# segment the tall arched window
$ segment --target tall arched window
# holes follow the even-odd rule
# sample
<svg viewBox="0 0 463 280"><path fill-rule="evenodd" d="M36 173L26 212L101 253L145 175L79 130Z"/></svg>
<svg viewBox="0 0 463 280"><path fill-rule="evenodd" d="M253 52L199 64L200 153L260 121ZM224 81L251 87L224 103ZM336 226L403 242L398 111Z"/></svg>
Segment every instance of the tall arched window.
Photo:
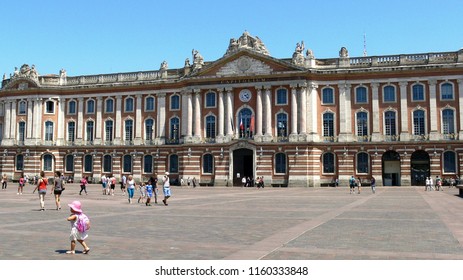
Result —
<svg viewBox="0 0 463 280"><path fill-rule="evenodd" d="M104 155L103 158L103 172L107 173L111 173L112 171L112 159L111 155Z"/></svg>
<svg viewBox="0 0 463 280"><path fill-rule="evenodd" d="M69 154L65 156L65 171L68 172L74 172L74 156L71 154Z"/></svg>
<svg viewBox="0 0 463 280"><path fill-rule="evenodd" d="M278 153L276 154L275 155L275 173L280 174L286 174L287 170L287 161L286 154L284 153Z"/></svg>
<svg viewBox="0 0 463 280"><path fill-rule="evenodd" d="M356 122L357 120L357 132L358 140L361 141L367 141L368 131L368 114L365 112L358 112Z"/></svg>
<svg viewBox="0 0 463 280"><path fill-rule="evenodd" d="M105 123L105 141L113 141L113 121L111 120L106 120Z"/></svg>
<svg viewBox="0 0 463 280"><path fill-rule="evenodd" d="M154 120L152 119L146 119L145 122L145 140L150 141L152 141L154 138Z"/></svg>
<svg viewBox="0 0 463 280"><path fill-rule="evenodd" d="M132 156L130 155L124 155L123 158L123 172L126 173L132 173Z"/></svg>
<svg viewBox="0 0 463 280"><path fill-rule="evenodd" d="M145 155L143 158L143 173L148 174L154 173L153 172L153 156L151 155Z"/></svg>
<svg viewBox="0 0 463 280"><path fill-rule="evenodd" d="M451 151L446 151L445 153L444 151L443 158L444 167L443 169L444 173L456 173L456 165L457 165L455 152Z"/></svg>
<svg viewBox="0 0 463 280"><path fill-rule="evenodd" d="M19 122L18 127L18 140L23 144L25 140L26 124L24 121L20 121L22 122Z"/></svg>
<svg viewBox="0 0 463 280"><path fill-rule="evenodd" d="M212 115L210 115L206 117L206 138L213 139L217 138L216 137L216 117Z"/></svg>
<svg viewBox="0 0 463 280"><path fill-rule="evenodd" d="M414 131L414 135L424 135L426 134L425 129L425 114L424 110L415 110L413 113L413 121Z"/></svg>
<svg viewBox="0 0 463 280"><path fill-rule="evenodd" d="M442 132L445 138L448 139L455 139L454 135L455 133L455 127L454 110L450 109L444 109L442 112Z"/></svg>
<svg viewBox="0 0 463 280"><path fill-rule="evenodd" d="M170 121L170 139L174 141L178 141L179 139L179 127L180 121L178 117L172 117Z"/></svg>
<svg viewBox="0 0 463 280"><path fill-rule="evenodd" d="M207 154L203 155L203 173L206 174L212 174L213 172L213 158L212 154Z"/></svg>
<svg viewBox="0 0 463 280"><path fill-rule="evenodd" d="M94 140L94 121L89 120L89 121L86 122L86 139L89 143L90 142Z"/></svg>
<svg viewBox="0 0 463 280"><path fill-rule="evenodd" d="M240 135L239 133L240 138L248 138L252 136L251 132L253 128L251 128L251 124L252 112L249 108L245 108L241 109L238 115L238 119L237 123L239 124L239 129Z"/></svg>
<svg viewBox="0 0 463 280"><path fill-rule="evenodd" d="M280 137L287 137L287 126L288 128L287 114L285 113L278 113L277 116L277 136Z"/></svg>
<svg viewBox="0 0 463 280"><path fill-rule="evenodd" d="M334 114L328 112L323 114L323 137L325 137L325 140L328 141L333 141L334 133Z"/></svg>
<svg viewBox="0 0 463 280"><path fill-rule="evenodd" d="M68 133L67 138L68 142L73 143L75 141L75 137L76 125L74 121L70 121L69 123L68 121Z"/></svg>
<svg viewBox="0 0 463 280"><path fill-rule="evenodd" d="M363 152L357 154L357 173L361 173L366 174L369 172L369 156L367 153Z"/></svg>
<svg viewBox="0 0 463 280"><path fill-rule="evenodd" d="M105 101L105 113L113 113L114 111L114 100L111 98L107 98Z"/></svg>
<svg viewBox="0 0 463 280"><path fill-rule="evenodd" d="M125 141L129 143L126 144L130 144L133 139L133 120L129 119L128 119L126 120L125 121Z"/></svg>
<svg viewBox="0 0 463 280"><path fill-rule="evenodd" d="M45 124L45 141L53 141L54 127L54 125L52 121L46 121Z"/></svg>
<svg viewBox="0 0 463 280"><path fill-rule="evenodd" d="M53 156L50 154L45 154L43 157L43 171L53 171Z"/></svg>
<svg viewBox="0 0 463 280"><path fill-rule="evenodd" d="M324 153L322 157L323 165L323 173L327 174L331 174L335 172L335 157L333 153L329 152L325 153Z"/></svg>
<svg viewBox="0 0 463 280"><path fill-rule="evenodd" d="M93 172L93 156L91 155L85 155L84 158L84 172L90 173L88 172Z"/></svg>
<svg viewBox="0 0 463 280"><path fill-rule="evenodd" d="M388 136L396 136L397 133L396 128L396 113L393 111L386 111L384 117L385 115L385 135Z"/></svg>
<svg viewBox="0 0 463 280"><path fill-rule="evenodd" d="M179 167L178 155L174 154L173 154L169 156L169 172L172 173L178 173Z"/></svg>

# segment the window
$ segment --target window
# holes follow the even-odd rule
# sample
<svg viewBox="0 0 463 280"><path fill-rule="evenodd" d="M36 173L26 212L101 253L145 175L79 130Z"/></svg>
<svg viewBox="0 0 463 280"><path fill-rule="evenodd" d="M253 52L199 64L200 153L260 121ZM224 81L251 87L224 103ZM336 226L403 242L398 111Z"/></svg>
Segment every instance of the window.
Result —
<svg viewBox="0 0 463 280"><path fill-rule="evenodd" d="M133 120L129 119L125 121L125 140L128 141L132 141L133 139Z"/></svg>
<svg viewBox="0 0 463 280"><path fill-rule="evenodd" d="M130 155L124 155L123 158L123 172L126 173L132 173L132 156Z"/></svg>
<svg viewBox="0 0 463 280"><path fill-rule="evenodd" d="M442 133L447 136L453 135L455 132L455 131L454 110L450 109L444 109L442 112L442 129L443 129Z"/></svg>
<svg viewBox="0 0 463 280"><path fill-rule="evenodd" d="M394 136L397 134L396 131L396 113L393 111L388 111L386 112L385 113L385 135L390 136Z"/></svg>
<svg viewBox="0 0 463 280"><path fill-rule="evenodd" d="M109 155L104 155L103 160L103 172L107 173L111 173L112 171L112 157Z"/></svg>
<svg viewBox="0 0 463 280"><path fill-rule="evenodd" d="M48 101L46 101L45 106L45 113L49 114L53 114L54 112L54 102L50 100Z"/></svg>
<svg viewBox="0 0 463 280"><path fill-rule="evenodd" d="M453 85L450 83L443 83L441 86L441 99L444 100L452 100L454 99L453 94Z"/></svg>
<svg viewBox="0 0 463 280"><path fill-rule="evenodd" d="M334 93L332 88L324 88L322 91L322 104L334 104Z"/></svg>
<svg viewBox="0 0 463 280"><path fill-rule="evenodd" d="M357 133L358 139L363 140L367 140L364 138L368 136L368 114L365 112L358 112L357 115Z"/></svg>
<svg viewBox="0 0 463 280"><path fill-rule="evenodd" d="M288 104L288 93L287 89L281 88L279 89L277 89L276 100L277 105L284 105Z"/></svg>
<svg viewBox="0 0 463 280"><path fill-rule="evenodd" d="M26 123L22 121L20 123L19 121L18 128L18 140L23 143L25 139L25 135Z"/></svg>
<svg viewBox="0 0 463 280"><path fill-rule="evenodd" d="M107 100L106 98L105 105L105 112L108 113L113 113L114 111L114 100L110 98L108 98Z"/></svg>
<svg viewBox="0 0 463 280"><path fill-rule="evenodd" d="M286 158L286 154L282 153L277 153L275 156L275 173L280 174L286 174L287 167Z"/></svg>
<svg viewBox="0 0 463 280"><path fill-rule="evenodd" d="M154 120L152 119L146 119L145 122L145 140L149 140L149 141L153 140L154 136Z"/></svg>
<svg viewBox="0 0 463 280"><path fill-rule="evenodd" d="M106 120L105 123L105 141L113 141L113 121L111 120Z"/></svg>
<svg viewBox="0 0 463 280"><path fill-rule="evenodd" d="M178 161L178 155L174 154L169 156L169 172L172 173L178 173L178 166L179 168Z"/></svg>
<svg viewBox="0 0 463 280"><path fill-rule="evenodd" d="M367 153L363 152L357 154L357 173L368 173L369 171L369 156Z"/></svg>
<svg viewBox="0 0 463 280"><path fill-rule="evenodd" d="M322 157L323 163L323 173L329 173L331 174L335 172L335 158L333 153L324 153Z"/></svg>
<svg viewBox="0 0 463 280"><path fill-rule="evenodd" d="M455 152L451 151L447 151L443 153L444 167L444 173L456 173L456 157Z"/></svg>
<svg viewBox="0 0 463 280"><path fill-rule="evenodd" d="M53 171L53 167L52 169L53 163L53 159L52 155L48 154L45 154L43 157L43 171Z"/></svg>
<svg viewBox="0 0 463 280"><path fill-rule="evenodd" d="M203 155L203 173L210 174L214 173L213 172L213 156L210 154L207 154Z"/></svg>
<svg viewBox="0 0 463 280"><path fill-rule="evenodd" d="M125 100L125 112L133 112L134 110L134 99L130 97L127 97Z"/></svg>
<svg viewBox="0 0 463 280"><path fill-rule="evenodd" d="M20 154L16 155L16 167L15 165L16 171L23 171L24 169L24 155Z"/></svg>
<svg viewBox="0 0 463 280"><path fill-rule="evenodd" d="M170 109L173 110L179 110L180 108L180 99L179 95L173 95L172 97L171 95L170 102Z"/></svg>
<svg viewBox="0 0 463 280"><path fill-rule="evenodd" d="M146 173L152 173L153 171L153 156L149 155L145 155L143 158L143 172Z"/></svg>
<svg viewBox="0 0 463 280"><path fill-rule="evenodd" d="M412 86L412 100L415 101L423 101L425 100L424 93L424 86L420 84L416 84Z"/></svg>
<svg viewBox="0 0 463 280"><path fill-rule="evenodd" d="M68 172L74 172L74 156L71 154L65 156L65 171Z"/></svg>
<svg viewBox="0 0 463 280"><path fill-rule="evenodd" d="M93 141L94 139L94 121L87 121L86 126L86 140L89 141Z"/></svg>
<svg viewBox="0 0 463 280"><path fill-rule="evenodd" d="M205 107L208 108L212 107L216 107L216 96L215 92L209 92L207 93L206 94L206 102Z"/></svg>
<svg viewBox="0 0 463 280"><path fill-rule="evenodd" d="M170 120L170 139L173 140L178 140L179 138L178 131L179 133L179 118L175 117Z"/></svg>
<svg viewBox="0 0 463 280"><path fill-rule="evenodd" d="M91 155L85 155L84 158L84 172L90 173L88 172L93 172L93 156Z"/></svg>
<svg viewBox="0 0 463 280"><path fill-rule="evenodd" d="M20 101L19 103L18 110L18 114L21 115L25 115L27 110L27 105L26 101Z"/></svg>
<svg viewBox="0 0 463 280"><path fill-rule="evenodd" d="M215 139L216 135L216 117L211 115L206 117L206 138L208 138Z"/></svg>
<svg viewBox="0 0 463 280"><path fill-rule="evenodd" d="M95 101L93 100L88 100L87 103L87 114L94 114L95 112Z"/></svg>
<svg viewBox="0 0 463 280"><path fill-rule="evenodd" d="M72 121L68 123L68 138L67 138L69 142L74 142L75 140L75 132L76 126L75 128L75 123L76 122Z"/></svg>
<svg viewBox="0 0 463 280"><path fill-rule="evenodd" d="M76 111L77 105L76 101L72 100L70 102L69 100L68 107L68 114L76 114Z"/></svg>
<svg viewBox="0 0 463 280"><path fill-rule="evenodd" d="M279 137L287 137L287 128L288 124L287 119L287 114L283 113L278 113L277 116L277 124L278 128L277 135Z"/></svg>
<svg viewBox="0 0 463 280"><path fill-rule="evenodd" d="M53 141L53 134L54 126L53 122L49 121L46 121L45 124L45 141Z"/></svg>
<svg viewBox="0 0 463 280"><path fill-rule="evenodd" d="M324 113L323 116L323 137L334 137L334 114L332 113Z"/></svg>
<svg viewBox="0 0 463 280"><path fill-rule="evenodd" d="M394 86L388 85L390 86L385 86L383 90L383 101L386 102L395 102L396 100L395 90Z"/></svg>
<svg viewBox="0 0 463 280"><path fill-rule="evenodd" d="M413 113L413 121L414 131L414 135L425 135L425 112L422 110L415 110Z"/></svg>
<svg viewBox="0 0 463 280"><path fill-rule="evenodd" d="M368 102L367 95L367 88L362 86L356 88L356 94L355 99L356 97L356 103L366 103Z"/></svg>
<svg viewBox="0 0 463 280"><path fill-rule="evenodd" d="M249 108L244 108L240 110L238 118L239 128L239 137L242 138L250 138L252 137L252 133L254 129L254 128L250 126L254 123L252 123L252 119L254 118L252 112Z"/></svg>
<svg viewBox="0 0 463 280"><path fill-rule="evenodd" d="M147 97L145 101L145 111L153 111L155 110L154 101L154 97L150 97L152 96L148 97Z"/></svg>

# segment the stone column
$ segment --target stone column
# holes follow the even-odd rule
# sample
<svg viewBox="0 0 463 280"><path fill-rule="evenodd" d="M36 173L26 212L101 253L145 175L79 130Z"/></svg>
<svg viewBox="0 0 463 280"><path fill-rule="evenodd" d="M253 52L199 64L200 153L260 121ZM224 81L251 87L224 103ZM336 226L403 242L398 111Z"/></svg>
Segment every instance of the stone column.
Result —
<svg viewBox="0 0 463 280"><path fill-rule="evenodd" d="M400 98L401 114L400 118L401 120L401 124L400 141L409 141L410 137L409 128L409 124L408 119L409 115L408 110L408 103L407 96L408 98L407 89L408 83L406 82L401 82L399 83L400 87Z"/></svg>
<svg viewBox="0 0 463 280"><path fill-rule="evenodd" d="M307 84L305 83L301 85L300 94L300 115L301 113L300 120L300 128L299 132L303 137L304 138L300 140L306 141L307 129Z"/></svg>
<svg viewBox="0 0 463 280"><path fill-rule="evenodd" d="M351 111L352 113L351 106L351 91L350 93L351 85L349 84L339 84L340 94L339 108L340 108L339 118L336 120L340 122L340 126L339 142L348 142L352 141L352 122Z"/></svg>
<svg viewBox="0 0 463 280"><path fill-rule="evenodd" d="M262 141L263 120L263 113L262 94L262 87L260 87L262 86L256 87L257 92L256 103L256 120L255 118L256 124L256 133L254 139L257 141Z"/></svg>
<svg viewBox="0 0 463 280"><path fill-rule="evenodd" d="M10 138L12 139L13 143L16 143L17 139L17 131L16 127L17 121L17 115L16 111L17 105L17 101L15 100L12 101L11 112L11 125Z"/></svg>
<svg viewBox="0 0 463 280"><path fill-rule="evenodd" d="M78 100L78 107L77 128L75 142L78 145L82 145L83 134L84 126L83 119L84 99L81 97L79 97Z"/></svg>
<svg viewBox="0 0 463 280"><path fill-rule="evenodd" d="M186 98L187 108L186 112L187 116L187 119L184 125L186 126L186 133L187 139L185 139L189 142L192 142L193 122L193 101L192 92L190 91L186 93Z"/></svg>
<svg viewBox="0 0 463 280"><path fill-rule="evenodd" d="M3 141L4 145L6 142L9 146L11 143L8 143L10 138L11 138L10 134L11 128L11 101L8 101L4 103L4 121L5 121Z"/></svg>
<svg viewBox="0 0 463 280"><path fill-rule="evenodd" d="M291 127L291 131L289 137L289 141L292 142L298 141L298 113L297 91L297 86L295 83L294 85L290 85L291 89L291 121L290 119Z"/></svg>
<svg viewBox="0 0 463 280"><path fill-rule="evenodd" d="M429 97L430 121L430 127L429 140L439 140L439 134L437 128L437 120L438 122L437 113L436 91L436 87L437 81L435 80L430 80L428 81L429 87L429 92L430 90Z"/></svg>
<svg viewBox="0 0 463 280"><path fill-rule="evenodd" d="M35 144L39 146L42 142L42 125L43 127L42 120L42 102L43 102L42 98L37 98L35 102L34 113L35 113L34 122L34 134Z"/></svg>
<svg viewBox="0 0 463 280"><path fill-rule="evenodd" d="M94 144L97 145L101 145L102 143L102 113L104 109L103 105L103 101L101 96L97 96L99 97L96 97L97 103L96 119L95 126L95 131Z"/></svg>
<svg viewBox="0 0 463 280"><path fill-rule="evenodd" d="M27 103L27 118L26 131L25 144L28 145L33 145L34 143L32 139L33 139L33 126L34 128L33 119L34 119L33 114L34 113L33 108L34 104L32 100L28 100Z"/></svg>
<svg viewBox="0 0 463 280"><path fill-rule="evenodd" d="M310 84L309 82L309 98L308 96L310 111L307 115L309 136L308 140L311 141L317 142L320 138L318 132L318 119L319 115L318 108L318 94L317 90L318 86L316 83L311 82Z"/></svg>
<svg viewBox="0 0 463 280"><path fill-rule="evenodd" d="M223 92L223 88L219 88L217 89L218 95L218 142L222 143L224 139L224 121L225 117L224 112L224 103Z"/></svg>
<svg viewBox="0 0 463 280"><path fill-rule="evenodd" d="M226 120L227 128L226 132L229 139L228 138L229 142L233 137L234 132L234 128L232 127L235 127L240 124L235 124L235 121L233 111L232 91L232 88L226 88L226 109L227 107L226 114Z"/></svg>
<svg viewBox="0 0 463 280"><path fill-rule="evenodd" d="M122 108L122 97L120 96L116 96L116 119L114 123L115 129L115 134L114 141L113 141L115 145L118 145L122 143L122 130L123 124L121 120Z"/></svg>
<svg viewBox="0 0 463 280"><path fill-rule="evenodd" d="M201 123L202 125L201 118L201 93L199 89L195 89L194 92L195 92L194 107L194 133L193 142L198 143L200 142L202 137L201 134Z"/></svg>
<svg viewBox="0 0 463 280"><path fill-rule="evenodd" d="M58 122L57 129L58 127L57 136L57 145L60 146L64 144L65 142L64 133L65 135L66 127L67 127L64 122L65 114L66 103L66 99L64 98L58 98L58 107L57 105L58 111Z"/></svg>
<svg viewBox="0 0 463 280"><path fill-rule="evenodd" d="M458 89L459 89L458 93L459 105L459 119L460 125L459 136L459 140L463 140L463 79L459 79L458 81L457 79L458 85Z"/></svg>
<svg viewBox="0 0 463 280"><path fill-rule="evenodd" d="M268 142L272 141L273 140L272 131L272 115L271 92L271 87L266 85L265 90L265 103L266 111L265 109L266 125L265 134L263 140L263 141Z"/></svg>
<svg viewBox="0 0 463 280"><path fill-rule="evenodd" d="M372 137L372 141L377 142L382 140L382 139L380 131L380 121L379 100L379 84L377 83L371 83L372 93L372 116L371 120L373 125Z"/></svg>
<svg viewBox="0 0 463 280"><path fill-rule="evenodd" d="M143 95L140 94L136 95L136 114L134 123L135 125L135 132L134 145L141 145L142 143L142 129L143 125L142 112L142 96Z"/></svg>
<svg viewBox="0 0 463 280"><path fill-rule="evenodd" d="M156 127L158 131L157 132L156 144L160 145L165 143L165 139L166 115L166 95L165 93L161 93L157 95L157 101L158 99L157 106L157 122Z"/></svg>

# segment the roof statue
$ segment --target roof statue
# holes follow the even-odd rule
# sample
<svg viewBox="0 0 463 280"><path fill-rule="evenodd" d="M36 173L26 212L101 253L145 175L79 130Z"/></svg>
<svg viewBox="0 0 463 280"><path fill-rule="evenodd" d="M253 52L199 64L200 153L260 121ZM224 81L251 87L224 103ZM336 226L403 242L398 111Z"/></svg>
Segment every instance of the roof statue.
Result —
<svg viewBox="0 0 463 280"><path fill-rule="evenodd" d="M344 47L343 46L339 52L339 57L344 58L350 57L349 56L347 48Z"/></svg>
<svg viewBox="0 0 463 280"><path fill-rule="evenodd" d="M12 77L13 79L18 78L30 78L34 80L38 80L38 73L35 68L35 64L34 66L33 64L31 68L28 64L23 64L19 70L17 69L19 68L15 67L14 73Z"/></svg>
<svg viewBox="0 0 463 280"><path fill-rule="evenodd" d="M242 36L237 39L233 38L230 39L230 42L227 50L225 54L225 55L229 55L237 52L242 49L246 49L266 55L270 55L268 51L262 41L258 36L252 37L246 30L242 35Z"/></svg>
<svg viewBox="0 0 463 280"><path fill-rule="evenodd" d="M296 47L292 57L292 63L299 66L304 66L305 62L304 51L305 48L304 43L302 40L300 44L299 41L296 45Z"/></svg>
<svg viewBox="0 0 463 280"><path fill-rule="evenodd" d="M204 64L204 59L202 55L200 54L198 50L193 49L192 51L193 59L192 72L197 71L201 69Z"/></svg>

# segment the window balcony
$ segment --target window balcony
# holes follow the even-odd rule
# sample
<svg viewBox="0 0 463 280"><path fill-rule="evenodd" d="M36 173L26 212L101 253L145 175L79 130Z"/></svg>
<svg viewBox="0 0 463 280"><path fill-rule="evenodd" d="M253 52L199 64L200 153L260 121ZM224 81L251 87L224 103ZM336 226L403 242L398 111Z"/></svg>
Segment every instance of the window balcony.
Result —
<svg viewBox="0 0 463 280"><path fill-rule="evenodd" d="M277 136L276 139L277 142L287 142L289 141L289 137L287 136Z"/></svg>
<svg viewBox="0 0 463 280"><path fill-rule="evenodd" d="M398 135L386 135L382 136L385 138L383 140L387 142L391 142L400 141L400 136Z"/></svg>
<svg viewBox="0 0 463 280"><path fill-rule="evenodd" d="M104 145L109 146L115 145L113 144L115 143L111 140L108 141L108 140L104 142Z"/></svg>
<svg viewBox="0 0 463 280"><path fill-rule="evenodd" d="M322 139L323 142L338 142L338 137L336 136L323 136Z"/></svg>
<svg viewBox="0 0 463 280"><path fill-rule="evenodd" d="M448 134L441 134L441 140L458 140L458 134L452 133Z"/></svg>
<svg viewBox="0 0 463 280"><path fill-rule="evenodd" d="M365 136L357 136L357 142L370 142L371 140L371 136L367 135L363 135Z"/></svg>
<svg viewBox="0 0 463 280"><path fill-rule="evenodd" d="M414 141L425 141L429 140L429 135L424 135L425 134L421 135L411 135L411 140Z"/></svg>
<svg viewBox="0 0 463 280"><path fill-rule="evenodd" d="M212 143L210 144L216 143L216 138L204 138L204 142L207 143Z"/></svg>
<svg viewBox="0 0 463 280"><path fill-rule="evenodd" d="M167 139L165 140L165 144L173 145L177 145L181 143L180 142L179 139L173 138L171 139Z"/></svg>

